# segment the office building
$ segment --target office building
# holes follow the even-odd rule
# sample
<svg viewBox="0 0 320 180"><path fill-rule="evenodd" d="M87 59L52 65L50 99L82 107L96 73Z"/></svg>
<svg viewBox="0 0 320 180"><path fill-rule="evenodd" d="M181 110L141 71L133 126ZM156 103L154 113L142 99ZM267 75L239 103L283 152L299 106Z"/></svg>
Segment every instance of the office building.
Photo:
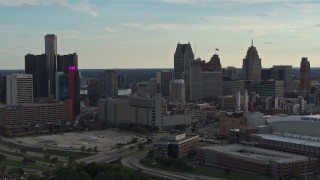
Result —
<svg viewBox="0 0 320 180"><path fill-rule="evenodd" d="M2 103L6 102L6 76L4 75L0 75L0 103Z"/></svg>
<svg viewBox="0 0 320 180"><path fill-rule="evenodd" d="M218 72L222 71L222 69L219 56L217 55L219 54L214 54L211 58L209 62L205 63L205 61L202 66L202 70L205 71L220 71Z"/></svg>
<svg viewBox="0 0 320 180"><path fill-rule="evenodd" d="M173 72L169 71L164 71L160 72L157 72L156 77L157 83L159 84L160 88L160 93L161 93L163 97L169 97L170 95L170 83L172 79L173 81Z"/></svg>
<svg viewBox="0 0 320 180"><path fill-rule="evenodd" d="M130 115L131 120L130 120L132 125L138 127L140 127L148 129L152 131L155 131L162 130L163 126L162 111L163 104L161 95L157 95L140 97L142 96L133 96L129 97Z"/></svg>
<svg viewBox="0 0 320 180"><path fill-rule="evenodd" d="M166 138L162 139L158 141L153 143L154 157L157 158L162 158L167 157L180 158L185 156L189 154L187 153L194 150L197 148L199 141L199 136L191 135L187 136L186 134L177 134L175 135L170 135Z"/></svg>
<svg viewBox="0 0 320 180"><path fill-rule="evenodd" d="M309 62L307 57L303 57L301 61L300 68L300 83L299 88L300 90L309 91L311 87L311 77L310 62Z"/></svg>
<svg viewBox="0 0 320 180"><path fill-rule="evenodd" d="M91 105L97 105L100 95L100 81L97 79L92 80L88 85L87 88L87 96L89 99L90 106Z"/></svg>
<svg viewBox="0 0 320 180"><path fill-rule="evenodd" d="M288 176L292 175L296 171L307 173L313 173L318 171L318 159L316 158L284 152L259 148L252 146L248 146L240 144L233 144L231 145L217 146L201 147L198 153L198 159L201 164L223 168L228 168L236 170L242 172L249 172L254 174L263 175L270 175L278 177L281 176Z"/></svg>
<svg viewBox="0 0 320 180"><path fill-rule="evenodd" d="M267 68L265 68L261 70L261 80L264 80L262 81L266 80L270 80L271 78L271 69L269 68L265 69Z"/></svg>
<svg viewBox="0 0 320 180"><path fill-rule="evenodd" d="M185 101L185 83L183 79L175 79L171 81L170 90L170 101L180 103L184 103Z"/></svg>
<svg viewBox="0 0 320 180"><path fill-rule="evenodd" d="M77 117L80 113L80 80L79 71L76 70L76 67L72 66L70 66L69 69L68 77L69 83L68 81L69 86L69 90L68 97L72 102L72 117L73 115L72 120L76 120L76 115Z"/></svg>
<svg viewBox="0 0 320 180"><path fill-rule="evenodd" d="M238 71L237 68L236 68L232 66L228 66L227 68L223 68L222 70L223 74L223 78L234 80L239 79Z"/></svg>
<svg viewBox="0 0 320 180"><path fill-rule="evenodd" d="M253 93L257 93L261 96L270 97L283 97L284 92L283 89L283 81L273 80L269 80L265 81L245 81L245 89L247 89L249 94Z"/></svg>
<svg viewBox="0 0 320 180"><path fill-rule="evenodd" d="M223 94L222 91L223 86L222 81L222 72L216 71L202 71L201 74L201 80L202 86L201 84L202 92L202 98L208 100L218 99L218 96L220 96Z"/></svg>
<svg viewBox="0 0 320 180"><path fill-rule="evenodd" d="M48 80L46 55L45 54L39 55L27 54L25 57L25 73L27 74L31 74L33 77L33 92L34 98L47 98L49 97Z"/></svg>
<svg viewBox="0 0 320 180"><path fill-rule="evenodd" d="M283 81L284 85L284 89L292 89L293 85L292 72L292 66L286 65L280 65L278 66L272 66L274 67L269 70L271 71L270 73L271 79L278 80L279 80Z"/></svg>
<svg viewBox="0 0 320 180"><path fill-rule="evenodd" d="M57 55L57 71L59 72L63 72L64 74L68 74L69 72L69 67L71 66L75 67L76 70L78 70L78 55L75 53L71 54L65 55Z"/></svg>
<svg viewBox="0 0 320 180"><path fill-rule="evenodd" d="M45 51L47 67L46 69L48 80L48 94L50 99L53 99L55 96L55 75L56 71L57 53L57 36L53 34L48 34L44 37L45 41Z"/></svg>
<svg viewBox="0 0 320 180"><path fill-rule="evenodd" d="M104 74L99 77L100 83L100 91L101 97L108 98L117 97L118 93L118 75L115 71L111 70L105 70Z"/></svg>
<svg viewBox="0 0 320 180"><path fill-rule="evenodd" d="M194 54L191 47L190 43L186 44L182 44L178 43L176 49L174 56L174 79L184 79L183 73L185 72L189 72L190 68L190 64L194 59Z"/></svg>
<svg viewBox="0 0 320 180"><path fill-rule="evenodd" d="M253 46L253 41L252 44L247 51L246 57L243 60L242 73L244 81L245 80L251 80L260 81L261 79L261 71L262 67L261 64L261 60L258 54L257 48Z"/></svg>
<svg viewBox="0 0 320 180"><path fill-rule="evenodd" d="M242 92L244 92L245 86L244 80L236 80L224 79L223 82L223 95L236 95L236 93L240 90Z"/></svg>
<svg viewBox="0 0 320 180"><path fill-rule="evenodd" d="M154 78L150 79L149 81L145 82L141 82L137 83L137 94L142 95L146 94L151 95L157 94L160 93L159 90L160 89L156 79Z"/></svg>
<svg viewBox="0 0 320 180"><path fill-rule="evenodd" d="M7 75L6 78L6 100L7 104L11 105L22 104L33 103L33 88L32 75L28 74L13 74L11 75Z"/></svg>
<svg viewBox="0 0 320 180"><path fill-rule="evenodd" d="M201 59L198 59L194 61L191 61L190 79L190 100L194 101L198 101L202 100L202 81L201 77L202 67L202 63Z"/></svg>

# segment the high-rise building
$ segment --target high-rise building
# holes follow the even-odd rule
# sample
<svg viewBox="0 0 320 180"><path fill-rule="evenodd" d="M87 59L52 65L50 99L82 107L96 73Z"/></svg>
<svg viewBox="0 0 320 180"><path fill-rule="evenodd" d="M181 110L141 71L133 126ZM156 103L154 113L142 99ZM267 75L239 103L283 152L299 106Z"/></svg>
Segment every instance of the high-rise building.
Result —
<svg viewBox="0 0 320 180"><path fill-rule="evenodd" d="M261 64L261 60L259 57L257 50L255 46L253 46L253 41L252 44L249 48L247 52L246 56L243 60L242 73L244 81L245 80L253 80L260 81L261 79L261 71L262 67Z"/></svg>
<svg viewBox="0 0 320 180"><path fill-rule="evenodd" d="M118 93L118 75L115 71L111 70L106 70L104 74L99 77L100 81L100 91L101 97L109 98L116 97L117 97Z"/></svg>
<svg viewBox="0 0 320 180"><path fill-rule="evenodd" d="M186 44L182 44L178 43L176 49L174 56L174 79L183 79L183 72L189 72L190 68L190 64L194 59L194 54L191 47L190 43Z"/></svg>
<svg viewBox="0 0 320 180"><path fill-rule="evenodd" d="M174 102L183 103L185 102L185 84L183 79L175 79L171 81L170 90L170 101Z"/></svg>
<svg viewBox="0 0 320 180"><path fill-rule="evenodd" d="M300 66L300 87L299 85L300 90L310 90L311 86L311 75L310 64L307 57L302 57L301 63Z"/></svg>
<svg viewBox="0 0 320 180"><path fill-rule="evenodd" d="M78 69L78 55L75 53L71 54L65 55L57 55L57 71L60 72L65 72L63 73L68 74L69 72L69 68L70 66L74 66L76 69L77 71Z"/></svg>
<svg viewBox="0 0 320 180"><path fill-rule="evenodd" d="M228 66L227 68L223 68L222 70L223 74L223 78L229 79L232 80L239 79L238 71L237 68L236 68L232 66Z"/></svg>
<svg viewBox="0 0 320 180"><path fill-rule="evenodd" d="M76 120L76 116L80 114L80 79L79 72L77 71L75 66L70 66L69 69L68 77L69 81L69 88L68 99L70 99L72 103L72 120Z"/></svg>
<svg viewBox="0 0 320 180"><path fill-rule="evenodd" d="M201 74L201 80L202 86L201 84L202 92L202 98L204 99L211 100L216 99L223 94L222 91L223 87L222 78L222 72L214 71L202 71Z"/></svg>
<svg viewBox="0 0 320 180"><path fill-rule="evenodd" d="M45 54L57 54L57 36L53 34L47 34L45 37Z"/></svg>
<svg viewBox="0 0 320 180"><path fill-rule="evenodd" d="M8 105L24 104L33 103L33 88L32 75L28 74L14 74L10 75L6 75L6 94L7 96L6 101Z"/></svg>
<svg viewBox="0 0 320 180"><path fill-rule="evenodd" d="M270 69L270 73L271 79L277 80L281 80L284 81L284 88L287 89L291 89L293 85L292 72L292 66L290 65L281 65L277 66L272 66L274 67Z"/></svg>
<svg viewBox="0 0 320 180"><path fill-rule="evenodd" d="M214 54L211 58L209 62L205 63L203 63L203 65L202 70L205 71L222 71L222 69L219 56L218 54Z"/></svg>
<svg viewBox="0 0 320 180"><path fill-rule="evenodd" d="M39 55L27 54L25 57L25 73L27 74L31 74L33 77L33 92L34 98L40 98L49 97L48 83L47 64L46 60L46 56L45 54Z"/></svg>
<svg viewBox="0 0 320 180"><path fill-rule="evenodd" d="M5 102L6 100L6 76L4 75L0 75L0 102Z"/></svg>
<svg viewBox="0 0 320 180"><path fill-rule="evenodd" d="M201 77L202 67L202 61L199 59L196 60L191 62L190 79L190 100L195 101L203 100L202 99L202 81Z"/></svg>
<svg viewBox="0 0 320 180"><path fill-rule="evenodd" d="M48 92L49 98L53 99L55 95L55 74L56 70L57 52L57 36L53 34L47 34L45 37L45 51L47 64L47 68L48 86Z"/></svg>
<svg viewBox="0 0 320 180"><path fill-rule="evenodd" d="M160 91L163 97L168 97L170 94L170 82L173 78L173 72L169 71L164 71L160 72L157 72L156 77L157 83L158 83L160 87Z"/></svg>

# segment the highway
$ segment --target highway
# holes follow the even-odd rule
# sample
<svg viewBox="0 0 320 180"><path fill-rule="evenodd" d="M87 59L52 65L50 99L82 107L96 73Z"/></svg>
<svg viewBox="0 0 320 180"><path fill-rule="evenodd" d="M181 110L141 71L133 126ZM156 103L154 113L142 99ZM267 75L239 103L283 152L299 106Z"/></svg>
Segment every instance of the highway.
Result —
<svg viewBox="0 0 320 180"><path fill-rule="evenodd" d="M143 172L152 176L162 177L167 179L176 180L196 180L194 179L201 180L220 180L222 179L212 177L197 175L193 174L176 172L160 170L151 168L145 166L140 163L140 160L146 157L147 153L147 151L137 154L124 158L121 159L121 163L125 166L132 169L141 169Z"/></svg>

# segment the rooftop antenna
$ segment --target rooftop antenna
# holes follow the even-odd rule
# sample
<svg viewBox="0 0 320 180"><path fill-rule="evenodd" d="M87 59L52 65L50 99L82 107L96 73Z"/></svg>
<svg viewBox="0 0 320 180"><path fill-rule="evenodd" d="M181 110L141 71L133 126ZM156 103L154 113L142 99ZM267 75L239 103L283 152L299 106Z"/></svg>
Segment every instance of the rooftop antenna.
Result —
<svg viewBox="0 0 320 180"><path fill-rule="evenodd" d="M252 39L252 43L251 41L252 47L254 45L253 41L253 37Z"/></svg>

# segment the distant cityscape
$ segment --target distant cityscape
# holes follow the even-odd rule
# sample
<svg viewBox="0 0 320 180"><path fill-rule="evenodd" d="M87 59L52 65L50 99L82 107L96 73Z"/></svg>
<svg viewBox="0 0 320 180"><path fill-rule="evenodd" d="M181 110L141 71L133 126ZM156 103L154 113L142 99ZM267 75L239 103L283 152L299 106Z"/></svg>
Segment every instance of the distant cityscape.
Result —
<svg viewBox="0 0 320 180"><path fill-rule="evenodd" d="M78 55L74 52L65 55L57 54L57 36L53 34L44 35L45 52L39 55L29 54L24 56L25 70L0 70L0 132L2 136L0 143L0 151L6 159L16 163L21 160L36 164L32 166L21 165L24 171L37 172L39 178L58 178L59 171L54 167L58 162L70 168L70 162L81 163L118 163L132 169L141 169L139 178L194 179L226 178L233 179L232 173L236 173L238 177L286 179L298 179L303 177L317 180L320 168L320 68L313 68L307 57L296 57L300 64L300 68L289 65L275 65L270 68L263 68L261 64L264 59L260 56L253 40L241 59L244 64L240 69L232 66L224 67L219 55L219 49L215 48L209 61L196 57L190 43L178 43L172 57L174 67L163 69L78 69ZM220 173L212 174L198 173L206 170ZM26 180L30 177L28 173L21 173ZM42 162L47 167L46 171L40 167ZM99 175L87 173L93 178Z"/></svg>

